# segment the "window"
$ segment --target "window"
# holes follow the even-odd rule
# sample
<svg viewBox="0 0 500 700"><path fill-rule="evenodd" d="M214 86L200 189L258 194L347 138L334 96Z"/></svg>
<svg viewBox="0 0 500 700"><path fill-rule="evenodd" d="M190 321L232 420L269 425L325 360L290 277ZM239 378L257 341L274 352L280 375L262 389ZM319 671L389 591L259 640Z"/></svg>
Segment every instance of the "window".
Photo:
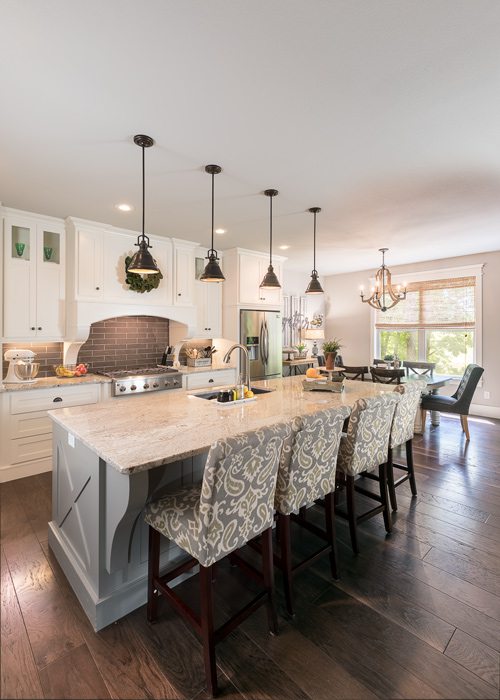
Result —
<svg viewBox="0 0 500 700"><path fill-rule="evenodd" d="M460 377L468 364L477 360L479 346L478 320L480 316L480 273L472 274L476 270L467 270L468 274L452 277L443 275L442 279L415 279L407 285L407 295L406 299L384 313L380 311L374 312L375 322L375 356L383 358L387 356L395 355L402 360L415 360L436 362L436 373Z"/></svg>

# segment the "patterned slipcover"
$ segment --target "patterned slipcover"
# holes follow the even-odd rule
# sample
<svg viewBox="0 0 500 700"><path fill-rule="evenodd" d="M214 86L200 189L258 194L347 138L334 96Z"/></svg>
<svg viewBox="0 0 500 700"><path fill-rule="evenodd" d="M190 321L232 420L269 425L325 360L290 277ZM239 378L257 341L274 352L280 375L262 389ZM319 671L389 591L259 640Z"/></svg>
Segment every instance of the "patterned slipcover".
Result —
<svg viewBox="0 0 500 700"><path fill-rule="evenodd" d="M324 410L316 414L304 417L296 417L292 422L290 435L285 439L279 468L275 499L275 509L286 516L303 506L307 505L335 490L335 476L337 457L344 420L348 417L350 411L346 406L336 408Z"/></svg>
<svg viewBox="0 0 500 700"><path fill-rule="evenodd" d="M413 438L415 417L420 401L422 392L426 389L427 383L425 380L413 380L402 385L399 385L393 390L401 395L400 400L396 407L392 427L390 439L390 447L394 448L405 443L409 440Z"/></svg>
<svg viewBox="0 0 500 700"><path fill-rule="evenodd" d="M392 392L375 397L359 399L355 404L351 413L347 433L341 440L337 464L337 468L349 476L353 476L364 471L372 471L387 461L390 431L396 406L400 398L399 394Z"/></svg>
<svg viewBox="0 0 500 700"><path fill-rule="evenodd" d="M284 439L291 434L291 425L279 424L250 433L215 442L211 447L207 457L201 489L199 485L166 496L148 505L145 511L145 521L194 557L206 568L241 546L273 524L273 507L277 473Z"/></svg>

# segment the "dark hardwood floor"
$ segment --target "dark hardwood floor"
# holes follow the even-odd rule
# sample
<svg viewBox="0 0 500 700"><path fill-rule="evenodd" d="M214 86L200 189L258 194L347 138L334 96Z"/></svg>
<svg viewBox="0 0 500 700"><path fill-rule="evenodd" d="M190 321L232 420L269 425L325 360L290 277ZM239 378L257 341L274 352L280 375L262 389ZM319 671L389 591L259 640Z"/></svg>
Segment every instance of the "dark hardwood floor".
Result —
<svg viewBox="0 0 500 700"><path fill-rule="evenodd" d="M340 698L499 698L500 606L500 421L470 418L471 443L466 444L458 419L443 417L441 425L413 440L419 495L412 500L407 481L399 490L393 533L386 538L381 516L359 526L360 555L352 556L346 523L337 520L341 581L331 581L328 557L295 578L297 616L292 620L285 615L279 575L276 582L281 614L279 637L267 635L265 610L259 611L217 647L221 693L226 698L330 700ZM204 698L202 649L186 624L163 602L159 624L148 626L144 607L95 635L47 545L47 522L50 517L50 473L1 485L1 698ZM221 564L217 571L217 615L222 618L254 588L237 569ZM293 530L293 544L301 550L308 548L310 535ZM196 600L196 578L182 584L183 595Z"/></svg>

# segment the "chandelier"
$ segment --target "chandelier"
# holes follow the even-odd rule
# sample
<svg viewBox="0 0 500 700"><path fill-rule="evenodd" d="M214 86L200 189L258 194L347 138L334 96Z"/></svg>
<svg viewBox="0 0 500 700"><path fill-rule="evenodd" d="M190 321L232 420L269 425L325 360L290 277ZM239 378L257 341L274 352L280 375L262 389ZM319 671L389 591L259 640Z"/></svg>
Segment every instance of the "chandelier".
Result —
<svg viewBox="0 0 500 700"><path fill-rule="evenodd" d="M394 290L391 280L391 272L385 264L385 254L389 248L382 248L378 250L382 253L382 265L377 271L375 277L375 285L372 289L370 298L364 299L364 289L361 285L360 292L361 301L368 304L378 310L384 312L393 307L400 301L406 299L407 290L405 283L403 290L399 284Z"/></svg>

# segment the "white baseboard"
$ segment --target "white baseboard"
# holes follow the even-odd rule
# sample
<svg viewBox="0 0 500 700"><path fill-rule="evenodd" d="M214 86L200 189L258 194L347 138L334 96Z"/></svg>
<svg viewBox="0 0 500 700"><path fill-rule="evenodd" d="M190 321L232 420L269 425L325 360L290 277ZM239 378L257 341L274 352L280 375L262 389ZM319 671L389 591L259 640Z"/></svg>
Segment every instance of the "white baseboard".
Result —
<svg viewBox="0 0 500 700"><path fill-rule="evenodd" d="M500 407L490 406L475 404L471 404L469 412L470 415L483 416L483 417L496 418L500 419Z"/></svg>
<svg viewBox="0 0 500 700"><path fill-rule="evenodd" d="M51 460L37 460L37 461L14 465L8 465L0 467L0 483L4 483L13 480L35 475L49 471L52 469Z"/></svg>

